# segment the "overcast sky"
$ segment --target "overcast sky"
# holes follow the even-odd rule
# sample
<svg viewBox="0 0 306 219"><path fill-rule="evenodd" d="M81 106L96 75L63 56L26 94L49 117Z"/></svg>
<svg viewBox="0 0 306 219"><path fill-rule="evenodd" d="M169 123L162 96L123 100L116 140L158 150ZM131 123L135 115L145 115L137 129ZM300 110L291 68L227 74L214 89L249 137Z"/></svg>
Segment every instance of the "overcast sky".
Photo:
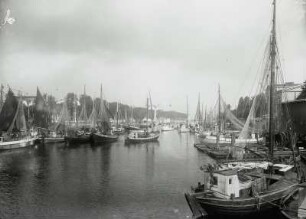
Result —
<svg viewBox="0 0 306 219"><path fill-rule="evenodd" d="M105 98L110 101L120 100L124 103L132 104L136 106L144 106L147 93L150 88L153 103L164 109L186 112L186 96L189 96L190 112L195 113L198 93L200 92L204 105L213 106L216 100L218 83L220 83L222 95L228 103L235 105L240 96L248 95L254 82L259 63L262 57L265 44L268 39L271 25L272 0L66 0L2 0L1 17L5 8L10 8L12 16L16 19L15 23L2 29L0 33L0 82L22 90L28 94L35 94L37 85L43 93L52 94L59 98L70 91L80 94L85 83L87 88L87 93L94 97L98 97L100 83L102 83ZM301 0L278 0L277 11L277 25L278 41L281 53L286 80L301 83L306 79L306 33L305 2Z"/></svg>

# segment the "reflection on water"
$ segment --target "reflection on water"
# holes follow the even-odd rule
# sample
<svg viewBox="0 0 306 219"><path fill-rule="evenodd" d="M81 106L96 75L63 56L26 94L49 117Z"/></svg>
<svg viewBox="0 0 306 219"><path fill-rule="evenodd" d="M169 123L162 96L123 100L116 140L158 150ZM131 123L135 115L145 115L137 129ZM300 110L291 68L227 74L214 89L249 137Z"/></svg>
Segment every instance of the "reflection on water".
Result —
<svg viewBox="0 0 306 219"><path fill-rule="evenodd" d="M212 160L205 155L197 151L193 146L194 136L187 134L179 134L175 132L162 133L158 142L139 144L124 144L124 135L120 138L118 142L94 147L86 144L73 147L67 147L63 144L53 144L15 151L0 153L0 202L1 206L0 213L0 218L40 218L44 217L51 218L150 218L191 218L191 213L184 199L184 192L189 191L191 185L195 185L202 177L199 166Z"/></svg>

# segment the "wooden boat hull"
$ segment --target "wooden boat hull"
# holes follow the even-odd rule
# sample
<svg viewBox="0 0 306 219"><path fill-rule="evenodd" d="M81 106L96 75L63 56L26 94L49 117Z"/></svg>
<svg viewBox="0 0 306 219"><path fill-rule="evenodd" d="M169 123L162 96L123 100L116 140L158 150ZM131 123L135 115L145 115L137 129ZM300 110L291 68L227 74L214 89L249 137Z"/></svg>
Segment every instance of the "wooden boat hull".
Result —
<svg viewBox="0 0 306 219"><path fill-rule="evenodd" d="M34 145L37 138L27 138L23 139L13 141L1 142L0 143L0 150L10 150L15 149L22 148Z"/></svg>
<svg viewBox="0 0 306 219"><path fill-rule="evenodd" d="M43 138L43 142L46 144L47 143L61 143L65 142L65 138L63 137L45 137L47 138Z"/></svg>
<svg viewBox="0 0 306 219"><path fill-rule="evenodd" d="M64 140L65 140L66 143L73 144L87 143L91 142L91 135L83 135L81 136L65 136Z"/></svg>
<svg viewBox="0 0 306 219"><path fill-rule="evenodd" d="M194 196L201 207L207 211L208 215L234 216L243 216L255 214L274 209L279 209L279 206L284 198L285 198L295 190L297 189L298 183L288 183L288 185L278 190L271 191L265 194L262 194L257 197L230 199L223 199L208 197L199 197L196 193L191 196Z"/></svg>
<svg viewBox="0 0 306 219"><path fill-rule="evenodd" d="M109 143L114 142L118 140L118 135L107 135L96 133L93 134L93 139L94 143Z"/></svg>
<svg viewBox="0 0 306 219"><path fill-rule="evenodd" d="M139 143L150 142L157 141L159 137L159 135L154 135L156 136L148 137L132 138L128 136L126 139L127 142L130 143Z"/></svg>
<svg viewBox="0 0 306 219"><path fill-rule="evenodd" d="M231 157L231 154L229 150L227 149L219 149L219 151L216 147L212 147L215 149L211 149L211 148L206 146L202 147L200 145L196 144L194 144L194 148L195 147L199 150L207 154L211 157L215 159L227 159Z"/></svg>

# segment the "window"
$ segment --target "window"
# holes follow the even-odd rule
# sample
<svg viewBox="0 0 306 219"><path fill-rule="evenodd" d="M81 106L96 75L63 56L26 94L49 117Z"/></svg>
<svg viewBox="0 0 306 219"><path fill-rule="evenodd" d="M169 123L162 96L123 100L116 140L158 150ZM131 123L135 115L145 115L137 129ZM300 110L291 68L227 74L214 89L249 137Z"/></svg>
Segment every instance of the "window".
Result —
<svg viewBox="0 0 306 219"><path fill-rule="evenodd" d="M229 182L229 184L232 184L232 179L230 177Z"/></svg>

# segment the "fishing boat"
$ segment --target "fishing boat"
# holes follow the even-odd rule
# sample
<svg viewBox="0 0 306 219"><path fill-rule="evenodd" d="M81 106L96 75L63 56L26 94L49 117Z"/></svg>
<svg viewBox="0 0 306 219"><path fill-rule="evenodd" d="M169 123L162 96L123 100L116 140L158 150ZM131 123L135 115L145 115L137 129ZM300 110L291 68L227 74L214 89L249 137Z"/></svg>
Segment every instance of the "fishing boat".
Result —
<svg viewBox="0 0 306 219"><path fill-rule="evenodd" d="M133 143L148 142L157 141L159 137L159 132L156 132L150 131L148 127L151 125L152 126L154 125L152 124L147 124L146 128L144 130L140 131L132 131L126 138L126 142L129 143ZM147 114L146 121L149 121L149 98L147 98Z"/></svg>
<svg viewBox="0 0 306 219"><path fill-rule="evenodd" d="M147 142L158 141L159 135L159 134L147 132L145 131L133 131L127 136L126 141L129 143L138 143Z"/></svg>
<svg viewBox="0 0 306 219"><path fill-rule="evenodd" d="M76 130L72 129L67 131L67 135L64 138L65 142L71 144L69 145L74 144L89 143L91 140L91 133L88 129L88 131L82 130Z"/></svg>
<svg viewBox="0 0 306 219"><path fill-rule="evenodd" d="M45 144L50 143L61 143L65 142L65 138L63 134L60 134L56 132L52 131L50 131L48 135L49 136L44 137L43 140L43 141Z"/></svg>
<svg viewBox="0 0 306 219"><path fill-rule="evenodd" d="M27 129L22 99L21 94L18 100L10 88L6 99L1 111L0 116L0 130L1 134L0 141L0 150L7 150L21 148L34 145L35 141L39 138L36 136L31 136Z"/></svg>
<svg viewBox="0 0 306 219"><path fill-rule="evenodd" d="M293 168L293 166L287 165L274 165L271 167L273 172L269 172L266 170L262 172L258 172L258 170L247 172L243 170L231 169L216 171L212 174L211 183L208 183L209 189L205 189L200 192L196 192L192 194L185 194L188 203L190 203L190 199L194 199L209 215L234 216L241 216L250 215L273 209L278 209L284 199L298 190L299 182L300 181L287 178L283 175L289 175Z"/></svg>
<svg viewBox="0 0 306 219"><path fill-rule="evenodd" d="M50 125L48 129L46 134L43 137L43 141L45 144L52 143L60 143L65 142L65 133L67 133L67 130L68 126L67 121L69 121L69 113L67 107L66 99L64 99L61 104L62 104L62 108L58 119L55 122Z"/></svg>
<svg viewBox="0 0 306 219"><path fill-rule="evenodd" d="M179 129L178 127L178 132L181 133L186 133L190 132L188 118L188 112L189 114L188 110L189 112L188 105L188 96L187 99L187 115L186 124L180 124Z"/></svg>
<svg viewBox="0 0 306 219"><path fill-rule="evenodd" d="M141 128L135 124L134 113L134 109L135 108L131 107L131 113L128 124L127 123L124 127L125 130L129 131L140 130Z"/></svg>
<svg viewBox="0 0 306 219"><path fill-rule="evenodd" d="M46 103L43 97L40 92L39 88L37 86L37 92L35 100L35 103L33 111L33 117L32 128L35 130L37 130L37 134L39 137L41 142L45 135L47 135L48 131L48 127L50 123L50 117L48 108Z"/></svg>
<svg viewBox="0 0 306 219"><path fill-rule="evenodd" d="M165 132L169 131L173 131L174 129L173 125L172 127L170 123L166 124L165 124L161 127L161 131Z"/></svg>
<svg viewBox="0 0 306 219"><path fill-rule="evenodd" d="M250 170L229 168L230 169L222 169L207 167L205 171L205 181L203 186L190 194L185 194L186 199L195 216L199 211L208 213L208 215L227 216L236 216L257 215L266 211L275 210L279 211L280 207L286 199L299 190L299 184L301 180L300 170L294 154L294 149L296 145L293 133L291 144L293 155L294 165L281 164L273 163L274 157L273 153L275 148L275 120L273 107L276 101L274 97L275 87L275 75L277 70L276 49L276 32L275 28L276 16L276 0L273 0L273 14L271 38L269 42L270 47L269 52L269 57L267 57L267 63L270 67L270 77L268 85L269 97L269 139L268 137L269 159L270 162L267 168L258 168ZM266 76L264 71L263 76Z"/></svg>
<svg viewBox="0 0 306 219"><path fill-rule="evenodd" d="M248 133L248 127L235 117L230 111L227 107L221 96L220 87L219 85L218 90L218 105L217 128L217 132L211 132L205 131L198 135L198 139L200 144L208 147L207 151L211 151L210 155L214 153L218 154L220 150L227 151L227 147L232 146L242 146L244 147L248 145L255 145L263 143L263 138L258 136L258 134L254 133L252 134ZM222 121L225 119L222 119L221 106L223 106L224 114L236 127L242 131L232 130L224 131L225 128L222 129ZM222 154L225 156L225 152L220 152Z"/></svg>
<svg viewBox="0 0 306 219"><path fill-rule="evenodd" d="M101 84L100 93L100 105L99 110L96 121L97 128L97 131L92 134L93 140L94 144L111 142L117 141L119 136L115 134L111 131L110 124L110 118L112 118L113 117L109 110L105 105L102 94L102 86Z"/></svg>
<svg viewBox="0 0 306 219"><path fill-rule="evenodd" d="M82 107L80 115L77 118L77 103L78 101L76 95L74 95L73 106L74 104L73 111L73 121L70 122L69 126L66 131L66 134L64 138L66 143L70 144L69 145L81 143L87 143L91 142L92 138L91 137L91 132L88 119L86 107L86 96L85 87L84 85L84 90Z"/></svg>
<svg viewBox="0 0 306 219"><path fill-rule="evenodd" d="M52 117L45 100L44 99L38 87L37 88L37 92L35 100L35 103L33 111L33 129L38 130L38 134L41 142L46 143L44 144L51 143L57 143L64 142L64 132L62 132L58 130L59 124L52 124L51 121L51 117Z"/></svg>

